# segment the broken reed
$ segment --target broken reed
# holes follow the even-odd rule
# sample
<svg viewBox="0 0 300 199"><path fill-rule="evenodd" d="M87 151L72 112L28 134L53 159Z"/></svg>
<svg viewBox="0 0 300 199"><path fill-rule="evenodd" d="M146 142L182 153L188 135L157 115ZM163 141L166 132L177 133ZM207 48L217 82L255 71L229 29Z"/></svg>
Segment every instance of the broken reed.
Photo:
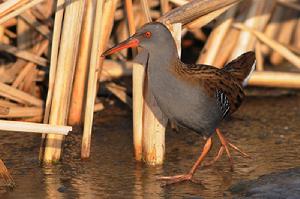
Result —
<svg viewBox="0 0 300 199"><path fill-rule="evenodd" d="M133 65L132 72L132 82L133 86L132 91L133 89L132 98L133 120L133 141L135 158L138 162L142 160L142 150L143 122L142 118L143 112L143 87L144 75L144 69L142 65L134 63ZM125 3L129 33L129 35L133 35L136 31L136 25L133 14L134 14L132 2L132 0L126 0ZM134 49L132 52L136 55L137 49Z"/></svg>
<svg viewBox="0 0 300 199"><path fill-rule="evenodd" d="M113 25L113 17L117 6L118 0L112 0L106 2L103 4L98 1L97 3L96 16L94 28L93 43L91 54L91 60L87 92L87 100L86 104L87 104L85 113L84 124L83 137L82 141L81 156L83 158L89 158L90 154L91 137L93 121L94 105L96 96L97 88L98 77L102 69L103 60L104 58L100 56L105 49L111 33Z"/></svg>
<svg viewBox="0 0 300 199"><path fill-rule="evenodd" d="M73 77L75 69L76 62L78 49L79 39L82 22L83 12L85 1L77 1L70 4L65 8L59 47L59 51L57 55L57 62L53 92L52 100L49 115L49 124L61 125L65 125L67 120L69 109L72 87ZM43 162L50 163L54 161L58 161L60 159L63 136L59 135L46 135L45 148Z"/></svg>

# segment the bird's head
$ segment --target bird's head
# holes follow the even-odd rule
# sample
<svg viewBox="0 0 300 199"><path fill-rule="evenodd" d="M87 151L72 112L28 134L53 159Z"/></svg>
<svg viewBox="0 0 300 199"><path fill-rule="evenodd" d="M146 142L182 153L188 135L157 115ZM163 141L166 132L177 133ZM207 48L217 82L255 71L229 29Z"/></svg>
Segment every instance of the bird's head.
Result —
<svg viewBox="0 0 300 199"><path fill-rule="evenodd" d="M138 46L150 52L154 50L159 50L159 48L163 46L161 45L165 45L169 44L169 40L174 43L174 41L170 32L167 28L166 26L161 23L157 22L152 22L146 24L139 29L136 33L124 41L109 49L102 54L102 56L106 56L127 48L134 47L138 47Z"/></svg>

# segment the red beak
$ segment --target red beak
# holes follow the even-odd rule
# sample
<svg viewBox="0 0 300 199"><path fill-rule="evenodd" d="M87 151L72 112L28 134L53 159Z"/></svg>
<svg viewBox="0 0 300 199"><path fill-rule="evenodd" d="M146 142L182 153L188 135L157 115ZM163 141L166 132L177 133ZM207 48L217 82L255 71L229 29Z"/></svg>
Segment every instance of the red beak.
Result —
<svg viewBox="0 0 300 199"><path fill-rule="evenodd" d="M128 39L120 43L104 52L101 56L106 56L122 50L128 48L133 47L137 47L139 44L139 40L133 37L129 37Z"/></svg>

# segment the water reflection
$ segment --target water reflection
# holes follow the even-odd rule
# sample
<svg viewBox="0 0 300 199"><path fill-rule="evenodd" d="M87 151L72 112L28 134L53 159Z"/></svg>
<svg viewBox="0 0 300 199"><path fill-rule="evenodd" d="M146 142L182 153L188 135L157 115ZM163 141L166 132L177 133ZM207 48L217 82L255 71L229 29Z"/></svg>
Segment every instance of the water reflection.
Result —
<svg viewBox="0 0 300 199"><path fill-rule="evenodd" d="M0 156L11 170L18 187L13 191L5 191L0 182L0 198L46 198L50 199L57 198L133 198L137 199L144 198L177 198L187 197L203 198L232 197L227 190L231 185L243 180L256 178L261 175L293 167L300 166L300 109L300 96L287 96L274 98L251 98L246 101L239 112L231 120L224 123L222 129L230 140L252 156L252 159L245 159L235 152L232 152L236 169L231 173L227 157L223 156L214 166L206 168L199 168L195 176L196 179L201 180L203 186L190 183L185 183L167 187L161 187L161 182L156 180L156 176L181 174L187 172L197 158L205 142L200 137L183 129L178 133L168 131L166 142L166 160L164 166L150 167L136 163L133 157L130 111L121 107L115 107L98 115L95 122L92 147L92 157L87 161L83 161L79 158L81 137L79 132L74 132L67 138L62 162L56 165L40 167L37 159L40 137L36 135L9 133L0 133ZM207 158L213 158L219 148L218 139L214 139L213 149Z"/></svg>
<svg viewBox="0 0 300 199"><path fill-rule="evenodd" d="M43 182L45 187L46 197L48 199L60 199L64 198L62 194L59 190L61 186L62 182L61 184L60 176L57 175L57 173L61 173L58 170L58 168L54 166L44 166L46 167L42 167L42 169L44 176L44 182Z"/></svg>
<svg viewBox="0 0 300 199"><path fill-rule="evenodd" d="M144 184L142 183L143 179L143 168L141 163L136 163L135 167L134 174L135 179L133 185L133 193L134 199L139 199L143 198L143 194L141 194L143 190L143 186Z"/></svg>

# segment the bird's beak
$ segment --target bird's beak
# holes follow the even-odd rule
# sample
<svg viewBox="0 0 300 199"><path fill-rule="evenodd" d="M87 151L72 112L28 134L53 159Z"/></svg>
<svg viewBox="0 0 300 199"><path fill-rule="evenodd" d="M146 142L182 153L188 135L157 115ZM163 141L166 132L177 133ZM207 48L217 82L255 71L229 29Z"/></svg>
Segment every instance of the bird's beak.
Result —
<svg viewBox="0 0 300 199"><path fill-rule="evenodd" d="M128 39L120 43L104 52L101 56L106 56L122 50L128 48L133 47L137 47L139 45L140 41L137 39L133 37L129 37Z"/></svg>

